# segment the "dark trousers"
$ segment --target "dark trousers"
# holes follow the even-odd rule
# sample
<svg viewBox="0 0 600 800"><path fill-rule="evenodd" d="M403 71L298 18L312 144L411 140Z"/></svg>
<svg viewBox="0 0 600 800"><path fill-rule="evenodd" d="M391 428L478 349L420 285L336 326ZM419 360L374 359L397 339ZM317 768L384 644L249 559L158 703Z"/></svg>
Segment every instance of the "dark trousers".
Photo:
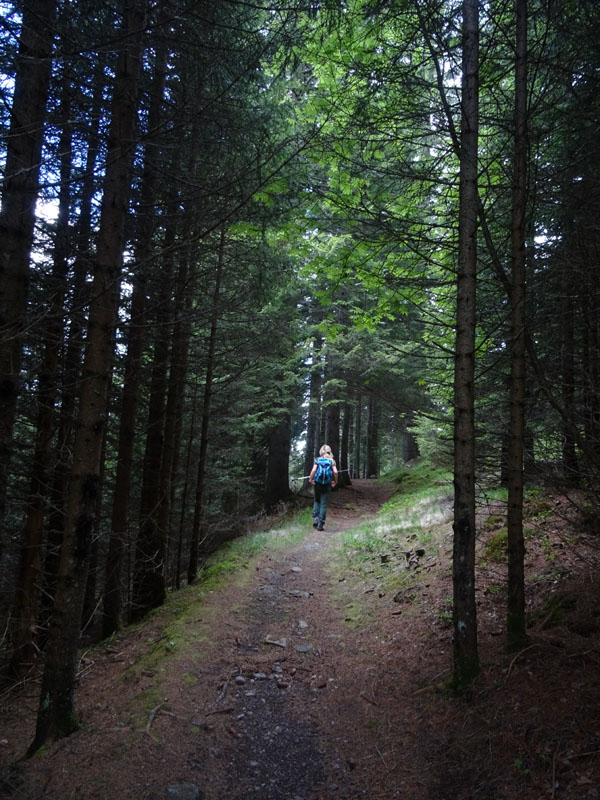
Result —
<svg viewBox="0 0 600 800"><path fill-rule="evenodd" d="M325 523L328 501L331 491L331 484L324 484L314 483L314 494L313 517L319 521L321 525Z"/></svg>

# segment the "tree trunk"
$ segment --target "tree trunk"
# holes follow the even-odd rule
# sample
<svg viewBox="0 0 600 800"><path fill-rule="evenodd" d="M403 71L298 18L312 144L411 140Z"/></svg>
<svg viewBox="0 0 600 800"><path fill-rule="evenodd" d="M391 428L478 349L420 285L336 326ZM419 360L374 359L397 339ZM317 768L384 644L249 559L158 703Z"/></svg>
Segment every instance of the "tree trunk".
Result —
<svg viewBox="0 0 600 800"><path fill-rule="evenodd" d="M403 439L402 456L405 463L416 460L420 455L418 443L411 429L414 423L412 414L408 414L403 419Z"/></svg>
<svg viewBox="0 0 600 800"><path fill-rule="evenodd" d="M102 636L107 637L122 627L122 563L128 536L129 512L129 504L134 457L135 434L140 378L140 364L143 350L144 332L143 318L146 304L146 282L142 276L134 278L128 334L128 344L120 412L118 449L110 533L105 571Z"/></svg>
<svg viewBox="0 0 600 800"><path fill-rule="evenodd" d="M576 409L575 376L575 353L574 318L575 312L570 278L565 262L564 269L565 279L562 284L566 287L567 293L564 312L560 317L561 337L561 372L562 404L565 409ZM579 474L576 443L572 433L572 427L562 420L563 435L562 454L562 468L568 485L577 486L579 479Z"/></svg>
<svg viewBox="0 0 600 800"><path fill-rule="evenodd" d="M525 619L524 541L523 532L523 469L525 422L525 220L527 189L527 0L517 0L516 7L515 115L511 245L512 257L511 286L511 325L510 436L507 522L508 568L507 645L512 650L520 648L527 641Z"/></svg>
<svg viewBox="0 0 600 800"><path fill-rule="evenodd" d="M312 347L312 362L310 374L309 399L307 421L307 436L304 463L304 475L309 476L318 448L317 436L319 431L319 423L321 404L321 372L322 366L320 352L322 344L322 337L315 337ZM309 487L308 477L304 479L303 489Z"/></svg>
<svg viewBox="0 0 600 800"><path fill-rule="evenodd" d="M23 6L21 33L17 57L10 130L6 137L6 158L3 174L2 207L0 213L0 343L0 530L4 526L12 444L12 436L20 378L20 367L23 342L21 335L26 326L29 273L42 147L57 5L56 0L32 0ZM0 536L0 563L2 559L2 536Z"/></svg>
<svg viewBox="0 0 600 800"><path fill-rule="evenodd" d="M326 419L325 442L330 446L337 464L339 462L340 452L340 404L336 402L327 405L326 410Z"/></svg>
<svg viewBox="0 0 600 800"><path fill-rule="evenodd" d="M59 149L61 161L61 173L59 202L54 249L50 307L44 341L44 350L38 377L38 405L35 446L30 483L30 499L27 506L25 523L22 535L21 564L15 599L15 618L17 622L13 642L12 671L17 674L30 667L36 657L35 633L38 620L39 594L42 583L42 553L44 522L48 499L48 478L55 414L57 369L60 346L64 336L63 314L68 266L69 211L71 198L71 174L72 136L70 122L70 105L71 81L64 79L61 106L63 126Z"/></svg>
<svg viewBox="0 0 600 800"><path fill-rule="evenodd" d="M168 365L170 342L171 316L170 312L172 267L171 256L167 255L163 270L157 302L156 331L152 360L150 395L146 428L147 432L143 466L139 529L135 551L135 562L133 584L133 598L129 616L132 621L140 620L150 611L163 603L166 596L165 576L166 532L160 528L159 507L163 500L161 470L164 445L165 413L168 385ZM172 229L167 232L166 249L172 247L174 236Z"/></svg>
<svg viewBox="0 0 600 800"><path fill-rule="evenodd" d="M478 214L477 191L478 119L478 0L463 0L463 34L459 218L459 243L457 285L456 338L454 392L454 478L453 617L454 640L453 653L453 681L456 689L465 688L479 671L475 590L475 457L474 400L477 251L477 222Z"/></svg>
<svg viewBox="0 0 600 800"><path fill-rule="evenodd" d="M45 587L42 602L45 614L49 615L55 593L60 551L64 529L66 494L73 450L73 431L77 405L77 391L79 386L85 326L84 311L89 302L90 289L88 280L91 270L90 251L91 247L92 209L97 188L95 178L99 149L99 126L102 113L105 78L103 69L99 67L96 71L93 95L89 116L91 121L88 130L88 146L77 227L76 253L72 271L71 301L69 311L68 341L63 359L60 386L60 409L56 439L56 451L57 455L51 482L46 555L44 567Z"/></svg>
<svg viewBox="0 0 600 800"><path fill-rule="evenodd" d="M145 2L140 0L125 0L122 41L111 117L98 245L80 399L80 407L73 454L73 464L57 588L47 647L35 736L27 754L32 756L47 740L64 737L78 728L74 699L80 624L89 560L107 407L107 394L112 358L113 331L118 311L121 268L130 184L129 176L137 108L136 101Z"/></svg>
<svg viewBox="0 0 600 800"><path fill-rule="evenodd" d="M144 167L140 192L140 209L139 238L136 250L136 266L133 284L128 331L127 355L121 402L117 464L113 502L111 526L105 572L103 619L102 636L107 637L122 626L122 563L128 534L130 498L140 377L140 369L146 329L145 323L148 261L151 257L155 227L155 219L152 208L157 179L156 166L153 155L156 149L155 131L159 130L165 82L166 40L161 36L157 49L147 126L150 138L146 143L144 151Z"/></svg>
<svg viewBox="0 0 600 800"><path fill-rule="evenodd" d="M361 451L362 423L362 398L360 394L359 395L356 402L354 418L354 458L353 473L352 477L360 479L361 475L361 461L362 455Z"/></svg>
<svg viewBox="0 0 600 800"><path fill-rule="evenodd" d="M343 417L340 456L340 461L338 466L339 472L339 486L349 486L351 482L349 467L349 452L350 434L352 423L352 408L350 404L346 403L343 408Z"/></svg>
<svg viewBox="0 0 600 800"><path fill-rule="evenodd" d="M221 230L215 282L212 301L211 323L208 346L201 426L200 449L197 476L193 524L188 571L188 583L193 583L197 574L200 558L200 545L204 543L205 533L203 529L204 521L204 502L209 428L213 385L213 377L215 362L215 355L220 302L221 284L224 258L225 238L225 230L224 225Z"/></svg>
<svg viewBox="0 0 600 800"><path fill-rule="evenodd" d="M178 532L177 553L175 567L175 587L179 590L181 583L185 523L187 512L187 500L191 483L191 469L193 445L195 438L195 429L197 405L197 387L195 384L191 404L192 405L188 441L186 451L186 459L182 493L180 501L180 510Z"/></svg>
<svg viewBox="0 0 600 800"><path fill-rule="evenodd" d="M286 413L274 429L270 432L268 442L268 453L267 474L265 496L265 507L270 510L281 501L288 499L290 494L289 481L289 462L291 443L291 426L290 415Z"/></svg>
<svg viewBox="0 0 600 800"><path fill-rule="evenodd" d="M379 413L378 405L375 397L370 395L368 405L367 432L365 461L366 465L366 478L376 478L379 474L378 451L379 425L378 417Z"/></svg>
<svg viewBox="0 0 600 800"><path fill-rule="evenodd" d="M175 304L175 321L173 332L170 359L170 367L165 419L164 442L160 474L161 478L160 501L158 509L158 526L165 536L165 580L168 578L169 551L171 544L171 506L174 480L174 474L180 443L181 427L178 423L182 405L182 398L184 394L190 329L190 325L184 314L186 303L186 287L188 279L187 262L185 258L180 267Z"/></svg>

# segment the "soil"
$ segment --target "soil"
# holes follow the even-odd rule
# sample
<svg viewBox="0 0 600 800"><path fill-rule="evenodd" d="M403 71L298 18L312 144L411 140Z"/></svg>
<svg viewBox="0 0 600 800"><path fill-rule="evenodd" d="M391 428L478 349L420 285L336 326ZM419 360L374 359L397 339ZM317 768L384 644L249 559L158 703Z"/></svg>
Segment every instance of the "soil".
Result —
<svg viewBox="0 0 600 800"><path fill-rule="evenodd" d="M493 560L478 568L479 643L482 669L469 691L456 698L447 690L452 664L452 634L448 604L452 596L450 515L438 531L436 551L399 553L414 580L396 593L383 578L389 553L377 553L362 567L340 556L341 533L374 514L395 488L370 481L357 481L332 497L325 531L311 530L301 543L281 545L274 529L271 543L235 574L223 576L212 589L192 587L172 595L167 605L141 624L82 654L77 701L82 729L26 761L15 763L32 741L39 684L32 679L0 696L1 796L15 800L279 800L501 800L554 798L600 800L600 606L596 536L574 531L560 513L565 501L556 498L556 513L544 517L541 531L527 553L530 642L518 653L507 653L504 646L504 566ZM494 517L487 508L484 529L489 542L494 533Z"/></svg>

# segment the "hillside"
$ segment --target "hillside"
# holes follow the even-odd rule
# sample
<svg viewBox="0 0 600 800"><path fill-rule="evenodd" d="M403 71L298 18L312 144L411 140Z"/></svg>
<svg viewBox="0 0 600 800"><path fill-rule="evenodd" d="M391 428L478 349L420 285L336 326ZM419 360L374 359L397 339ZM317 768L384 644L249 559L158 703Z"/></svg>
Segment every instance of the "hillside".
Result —
<svg viewBox="0 0 600 800"><path fill-rule="evenodd" d="M172 594L166 607L141 624L81 655L78 706L83 729L30 760L11 767L32 739L38 686L35 680L5 692L1 699L2 796L14 800L243 800L385 800L396 797L405 800L537 800L541 798L600 799L600 602L597 589L598 556L593 538L575 530L562 513L563 500L540 495L528 501L527 562L531 642L520 654L503 651L502 507L498 500L482 510L478 579L481 673L468 695L455 699L444 689L451 670L451 486L438 485L436 494L393 500L378 514L397 486L357 480L353 486L334 495L325 532L313 530L307 513L300 524L288 521L236 548L208 571L203 585Z"/></svg>

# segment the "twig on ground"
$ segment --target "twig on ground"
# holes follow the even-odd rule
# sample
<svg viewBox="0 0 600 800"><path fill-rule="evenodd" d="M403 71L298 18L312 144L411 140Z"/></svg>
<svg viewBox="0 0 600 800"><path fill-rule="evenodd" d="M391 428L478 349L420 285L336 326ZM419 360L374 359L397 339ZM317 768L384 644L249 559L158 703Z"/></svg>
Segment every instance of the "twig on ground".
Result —
<svg viewBox="0 0 600 800"><path fill-rule="evenodd" d="M360 692L359 696L364 699L368 702L377 707L378 703L374 700L373 700L368 697L362 692Z"/></svg>
<svg viewBox="0 0 600 800"><path fill-rule="evenodd" d="M205 716L213 715L218 714L223 714L230 713L234 711L234 707L229 707L222 709L218 709L211 711L206 712Z"/></svg>
<svg viewBox="0 0 600 800"><path fill-rule="evenodd" d="M229 681L225 681L222 686L219 694L217 698L217 702L221 702L224 698L227 693L229 684Z"/></svg>
<svg viewBox="0 0 600 800"><path fill-rule="evenodd" d="M147 723L146 722L145 732L149 734L153 723L163 704L161 703L154 708L150 711Z"/></svg>
<svg viewBox="0 0 600 800"><path fill-rule="evenodd" d="M537 643L533 643L525 648L515 655L510 664L503 684L506 684L511 672L514 665L520 656L537 645Z"/></svg>

